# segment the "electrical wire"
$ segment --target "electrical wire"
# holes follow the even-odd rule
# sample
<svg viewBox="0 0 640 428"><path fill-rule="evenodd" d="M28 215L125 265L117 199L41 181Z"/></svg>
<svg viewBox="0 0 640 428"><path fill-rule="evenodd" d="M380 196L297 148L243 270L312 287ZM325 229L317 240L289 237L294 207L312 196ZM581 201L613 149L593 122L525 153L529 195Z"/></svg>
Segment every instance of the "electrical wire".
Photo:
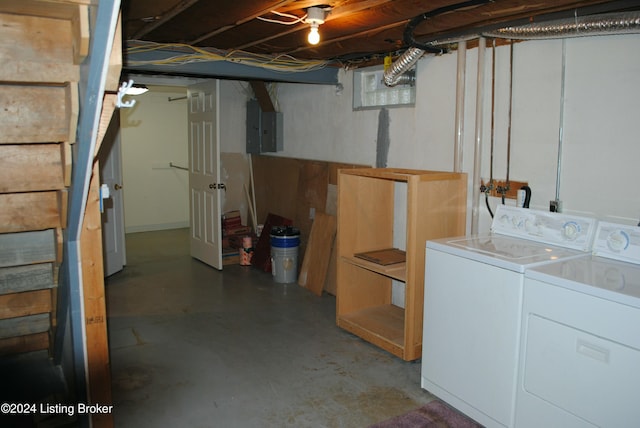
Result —
<svg viewBox="0 0 640 428"><path fill-rule="evenodd" d="M129 60L127 64L132 66L153 65L183 65L191 63L224 61L272 70L278 72L304 72L322 69L329 65L331 61L319 60L307 60L297 59L289 55L279 55L275 56L258 54L238 50L226 51L210 48L205 49L180 43L159 43L139 41L135 41L133 46L129 46L126 50L128 55L140 54L163 50L184 51L184 53L170 56L161 59L145 60Z"/></svg>
<svg viewBox="0 0 640 428"><path fill-rule="evenodd" d="M303 22L307 17L307 13L302 17L298 17L294 15L290 14L283 13L273 10L269 12L279 16L294 19L291 21L284 21L266 18L261 17L257 17L257 19L266 22L274 23L284 25L292 25L297 24Z"/></svg>

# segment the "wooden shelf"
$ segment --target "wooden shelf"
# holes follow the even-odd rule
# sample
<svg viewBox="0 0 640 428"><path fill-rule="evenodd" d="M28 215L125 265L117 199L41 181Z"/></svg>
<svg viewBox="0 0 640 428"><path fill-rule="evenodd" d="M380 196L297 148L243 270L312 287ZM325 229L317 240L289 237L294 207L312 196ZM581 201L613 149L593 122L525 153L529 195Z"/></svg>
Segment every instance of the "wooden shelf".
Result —
<svg viewBox="0 0 640 428"><path fill-rule="evenodd" d="M386 276L404 282L406 281L406 262L389 265L382 265L354 257L342 257L343 261Z"/></svg>
<svg viewBox="0 0 640 428"><path fill-rule="evenodd" d="M407 361L421 358L424 291L424 262L426 240L465 234L466 218L466 174L392 168L340 169L338 180L338 231L337 236L338 260L337 267L336 320L338 326ZM403 242L406 261L402 263L383 265L354 256L355 254L397 247L397 242ZM404 283L404 305L400 305L392 294L394 280ZM397 202L406 200L406 207L396 207Z"/></svg>
<svg viewBox="0 0 640 428"><path fill-rule="evenodd" d="M362 310L338 317L338 326L357 335L397 356L401 357L404 353L404 309L393 305L389 304L374 307L366 308Z"/></svg>

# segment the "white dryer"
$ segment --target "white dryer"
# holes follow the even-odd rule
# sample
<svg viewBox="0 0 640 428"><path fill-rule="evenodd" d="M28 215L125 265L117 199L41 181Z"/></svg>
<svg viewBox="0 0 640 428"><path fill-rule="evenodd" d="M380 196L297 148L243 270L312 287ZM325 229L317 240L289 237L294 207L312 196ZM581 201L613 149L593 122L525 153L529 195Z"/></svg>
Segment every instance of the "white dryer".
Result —
<svg viewBox="0 0 640 428"><path fill-rule="evenodd" d="M626 226L609 223L599 223L594 242L594 255L537 267L525 272L523 315L523 327L516 411L516 427L631 427L640 425L640 407L637 402L640 395L640 227Z"/></svg>
<svg viewBox="0 0 640 428"><path fill-rule="evenodd" d="M490 234L427 241L426 248L421 386L441 399L487 427L511 427L514 423L517 368L519 356L520 332L524 273L527 268L566 259L581 257L590 249L595 228L595 219L505 206L500 204L495 214Z"/></svg>

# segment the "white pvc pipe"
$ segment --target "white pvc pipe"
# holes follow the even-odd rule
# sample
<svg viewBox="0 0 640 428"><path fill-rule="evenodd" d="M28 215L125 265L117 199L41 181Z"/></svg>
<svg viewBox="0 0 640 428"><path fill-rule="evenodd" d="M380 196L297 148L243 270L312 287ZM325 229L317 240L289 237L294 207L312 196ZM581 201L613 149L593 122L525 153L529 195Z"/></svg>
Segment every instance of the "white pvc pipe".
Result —
<svg viewBox="0 0 640 428"><path fill-rule="evenodd" d="M484 93L484 77L485 59L486 39L481 36L478 41L478 60L477 81L475 137L472 200L471 235L478 234L480 196L481 170L482 144L483 134L483 115Z"/></svg>
<svg viewBox="0 0 640 428"><path fill-rule="evenodd" d="M464 120L465 98L466 61L466 54L467 44L465 40L458 43L457 58L457 74L456 97L455 126L454 162L453 168L454 172L461 172L463 168Z"/></svg>

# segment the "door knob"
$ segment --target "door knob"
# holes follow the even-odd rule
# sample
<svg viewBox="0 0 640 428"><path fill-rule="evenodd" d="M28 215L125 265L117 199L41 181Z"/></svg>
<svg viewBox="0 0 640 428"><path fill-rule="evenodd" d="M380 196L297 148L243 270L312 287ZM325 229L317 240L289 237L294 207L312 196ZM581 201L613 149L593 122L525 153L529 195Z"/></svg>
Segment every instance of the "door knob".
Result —
<svg viewBox="0 0 640 428"><path fill-rule="evenodd" d="M115 184L114 187L115 190L119 190L122 189L122 186L118 184Z"/></svg>

